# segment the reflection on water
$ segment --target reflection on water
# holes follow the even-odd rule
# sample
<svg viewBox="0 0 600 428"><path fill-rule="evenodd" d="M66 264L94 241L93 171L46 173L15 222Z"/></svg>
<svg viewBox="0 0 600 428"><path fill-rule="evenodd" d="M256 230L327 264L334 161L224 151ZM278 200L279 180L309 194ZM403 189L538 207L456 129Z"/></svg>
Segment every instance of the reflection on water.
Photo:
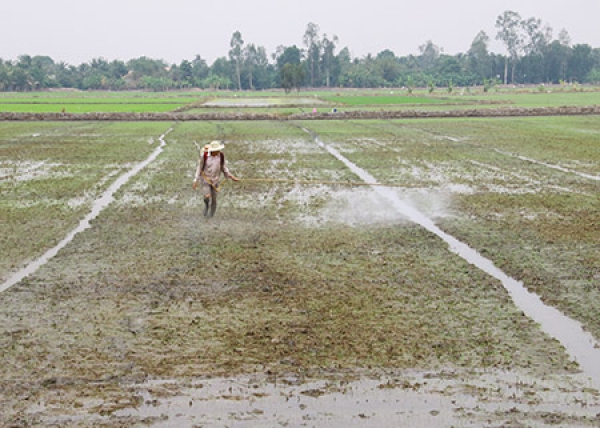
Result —
<svg viewBox="0 0 600 428"><path fill-rule="evenodd" d="M580 426L566 422L568 417L578 422L586 418L593 421L600 410L600 405L593 392L580 390L573 384L579 381L578 377L531 377L524 373L488 370L484 372L465 372L457 371L425 372L405 370L398 374L390 373L370 376L366 373L359 379L331 376L327 380L296 378L290 375L277 378L262 374L222 378L201 378L188 381L161 379L131 385L131 389L141 400L139 407L117 410L113 415L124 418L136 418L155 428L198 427L286 427L374 428L397 427L425 428L494 426L502 424L518 415L524 426L541 426L546 424L535 424L536 415L551 415L561 419L561 426Z"/></svg>

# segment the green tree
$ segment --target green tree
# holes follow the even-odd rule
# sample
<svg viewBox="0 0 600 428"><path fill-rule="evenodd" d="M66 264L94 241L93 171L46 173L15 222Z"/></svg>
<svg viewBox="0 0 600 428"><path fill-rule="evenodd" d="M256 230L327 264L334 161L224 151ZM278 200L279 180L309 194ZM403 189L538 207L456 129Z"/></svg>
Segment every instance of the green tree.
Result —
<svg viewBox="0 0 600 428"><path fill-rule="evenodd" d="M288 47L279 46L277 50L276 58L275 58L277 66L277 72L280 86L283 87L282 79L284 74L284 68L286 64L291 64L295 66L300 66L302 59L302 53L300 49L295 45ZM289 75L290 71L289 66L285 74Z"/></svg>
<svg viewBox="0 0 600 428"><path fill-rule="evenodd" d="M338 67L338 72L336 86L349 86L347 81L347 77L352 67L353 67L351 55L348 47L344 47L339 53L336 58Z"/></svg>
<svg viewBox="0 0 600 428"><path fill-rule="evenodd" d="M181 80L184 86L188 87L193 86L194 79L193 72L193 67L191 62L187 60L183 60L179 65L179 69Z"/></svg>
<svg viewBox="0 0 600 428"><path fill-rule="evenodd" d="M54 65L54 72L56 81L58 86L64 88L72 88L77 87L76 79L77 69L75 66L69 65L63 61L62 61Z"/></svg>
<svg viewBox="0 0 600 428"><path fill-rule="evenodd" d="M573 46L571 55L568 62L569 78L574 81L579 82L584 82L588 74L592 69L594 65L594 60L592 54L592 47L587 44L578 44Z"/></svg>
<svg viewBox="0 0 600 428"><path fill-rule="evenodd" d="M562 44L558 39L549 44L544 54L545 58L544 68L545 68L545 82L557 83L562 80L567 80L567 73L569 58L571 54L571 48L567 45Z"/></svg>
<svg viewBox="0 0 600 428"><path fill-rule="evenodd" d="M525 35L523 45L523 49L526 55L535 54L543 54L543 53L552 39L553 30L548 26L542 26L541 20L532 17L521 22Z"/></svg>
<svg viewBox="0 0 600 428"><path fill-rule="evenodd" d="M34 89L40 89L57 86L54 74L54 62L52 58L48 56L35 56L31 58L29 73L31 77L32 85Z"/></svg>
<svg viewBox="0 0 600 428"><path fill-rule="evenodd" d="M241 33L238 31L234 32L230 41L229 59L234 63L235 73L235 77L237 85L238 90L242 90L241 79L241 70L243 59L243 48L244 42Z"/></svg>
<svg viewBox="0 0 600 428"><path fill-rule="evenodd" d="M510 11L506 11L501 15L497 17L496 24L498 31L496 39L501 40L504 44L509 54L511 61L511 82L515 82L515 71L518 63L524 55L528 56L529 79L542 78L543 73L538 70L543 67L544 54L552 38L552 29L548 26L543 26L541 20L533 17L525 20L516 12ZM506 61L504 73L504 83L508 83L508 65ZM527 79L526 75L522 76Z"/></svg>
<svg viewBox="0 0 600 428"><path fill-rule="evenodd" d="M420 56L420 66L423 71L429 71L434 69L442 51L442 49L436 45L429 39L425 44L419 46Z"/></svg>
<svg viewBox="0 0 600 428"><path fill-rule="evenodd" d="M193 86L202 87L202 81L208 77L210 69L207 63L200 55L196 55L194 59L191 62L192 66Z"/></svg>
<svg viewBox="0 0 600 428"><path fill-rule="evenodd" d="M369 55L368 54L365 58L353 60L349 67L345 68L343 72L340 76L340 84L345 87L365 88L370 87L384 87L389 86L388 82L384 80L380 72L376 59Z"/></svg>
<svg viewBox="0 0 600 428"><path fill-rule="evenodd" d="M178 65L174 64L170 66L169 73L169 78L173 81L174 87L179 88L181 88L186 87L186 82L184 78L183 73L181 69Z"/></svg>
<svg viewBox="0 0 600 428"><path fill-rule="evenodd" d="M218 89L229 89L232 85L232 81L230 76L234 76L235 72L232 67L233 63L224 57L220 57L215 60L210 68L210 72L208 77L210 84L218 83Z"/></svg>
<svg viewBox="0 0 600 428"><path fill-rule="evenodd" d="M439 74L444 75L459 74L463 73L461 62L458 56L443 55L439 58L437 70Z"/></svg>
<svg viewBox="0 0 600 428"><path fill-rule="evenodd" d="M397 59L396 55L391 50L387 49L377 54L376 59L378 73L390 86L396 84L400 76L400 66Z"/></svg>
<svg viewBox="0 0 600 428"><path fill-rule="evenodd" d="M521 17L517 12L509 11L505 11L503 14L497 17L496 24L498 31L496 39L503 42L509 54L511 61L511 82L514 82L515 69L522 52L524 42L522 32ZM504 84L508 84L508 62L505 62L504 79Z"/></svg>
<svg viewBox="0 0 600 428"><path fill-rule="evenodd" d="M286 63L283 67L281 73L281 86L285 91L287 93L291 92L292 89L296 89L298 92L305 78L304 68L300 64L296 64Z"/></svg>
<svg viewBox="0 0 600 428"><path fill-rule="evenodd" d="M5 63L0 57L0 90L4 91L5 90L10 89L11 83L10 84L9 64Z"/></svg>
<svg viewBox="0 0 600 428"><path fill-rule="evenodd" d="M10 87L16 90L21 91L27 91L31 89L31 78L27 70L21 66L12 67L9 77Z"/></svg>
<svg viewBox="0 0 600 428"><path fill-rule="evenodd" d="M406 80L406 87L409 94L412 94L414 89L414 81L412 75L409 75Z"/></svg>
<svg viewBox="0 0 600 428"><path fill-rule="evenodd" d="M33 58L29 55L20 55L15 67L12 68L11 76L12 86L17 88L21 91L29 91L34 89L34 83L32 78L31 73L33 66Z"/></svg>
<svg viewBox="0 0 600 428"><path fill-rule="evenodd" d="M600 68L593 68L588 74L586 77L585 81L586 83L595 84L600 84Z"/></svg>
<svg viewBox="0 0 600 428"><path fill-rule="evenodd" d="M277 66L281 69L286 64L300 64L302 61L302 51L295 45L284 48L285 47L281 46L277 49L281 52L276 58Z"/></svg>
<svg viewBox="0 0 600 428"><path fill-rule="evenodd" d="M94 73L84 77L82 81L82 89L89 90L95 90L104 89L104 84L103 77L98 73Z"/></svg>
<svg viewBox="0 0 600 428"><path fill-rule="evenodd" d="M490 38L485 31L480 31L476 36L471 44L470 48L467 53L468 62L470 71L478 76L481 83L485 77L486 78L490 77L491 73L491 61L488 47L490 42Z"/></svg>
<svg viewBox="0 0 600 428"><path fill-rule="evenodd" d="M253 44L248 44L244 50L244 67L247 83L246 87L250 89L264 89L270 87L274 84L273 73L273 67L270 66L265 48L261 46L257 46Z"/></svg>
<svg viewBox="0 0 600 428"><path fill-rule="evenodd" d="M325 75L325 86L330 88L332 81L336 81L339 74L339 63L335 55L336 44L338 43L338 37L334 35L331 40L324 33L321 43L323 49L322 60L322 68Z"/></svg>
<svg viewBox="0 0 600 428"><path fill-rule="evenodd" d="M208 88L213 90L228 89L232 84L231 79L226 76L222 76L213 74L209 74L201 83L201 87Z"/></svg>
<svg viewBox="0 0 600 428"><path fill-rule="evenodd" d="M109 64L108 71L108 76L112 78L117 80L121 79L128 74L129 71L124 61L118 60L114 60Z"/></svg>
<svg viewBox="0 0 600 428"><path fill-rule="evenodd" d="M308 68L310 77L310 86L315 87L317 73L317 67L319 63L320 55L319 26L311 22L307 26L307 27L303 37L303 42L306 47Z"/></svg>
<svg viewBox="0 0 600 428"><path fill-rule="evenodd" d="M128 69L131 70L133 79L137 80L144 76L155 77L166 77L168 68L167 64L162 60L151 59L145 56L129 60L127 64Z"/></svg>
<svg viewBox="0 0 600 428"><path fill-rule="evenodd" d="M254 88L254 78L255 72L259 64L259 49L253 44L248 44L245 48L243 53L244 61L244 68L246 71L248 83L248 89L253 90Z"/></svg>
<svg viewBox="0 0 600 428"><path fill-rule="evenodd" d="M164 77L143 76L140 80L141 80L141 87L147 89L157 92L165 91L173 87L173 82L170 78Z"/></svg>

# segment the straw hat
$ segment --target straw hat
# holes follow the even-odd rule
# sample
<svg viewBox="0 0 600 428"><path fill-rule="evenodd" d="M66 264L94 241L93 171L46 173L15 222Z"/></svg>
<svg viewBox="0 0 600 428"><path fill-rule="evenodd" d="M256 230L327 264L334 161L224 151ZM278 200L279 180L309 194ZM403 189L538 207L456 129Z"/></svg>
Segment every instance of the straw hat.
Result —
<svg viewBox="0 0 600 428"><path fill-rule="evenodd" d="M219 141L216 140L207 145L208 149L209 152L222 151L220 150L224 149L224 145Z"/></svg>

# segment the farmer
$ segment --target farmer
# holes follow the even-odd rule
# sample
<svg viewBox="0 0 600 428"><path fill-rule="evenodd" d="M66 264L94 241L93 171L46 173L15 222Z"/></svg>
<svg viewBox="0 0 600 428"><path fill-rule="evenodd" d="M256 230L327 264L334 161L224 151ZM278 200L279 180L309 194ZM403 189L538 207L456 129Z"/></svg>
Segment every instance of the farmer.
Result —
<svg viewBox="0 0 600 428"><path fill-rule="evenodd" d="M217 194L220 190L221 172L225 177L235 181L239 181L239 179L230 173L225 163L225 158L222 152L224 145L218 141L213 141L203 148L192 186L195 190L200 182L201 184L201 189L204 195L204 202L205 206L204 213L204 217L213 217L215 213L217 205Z"/></svg>

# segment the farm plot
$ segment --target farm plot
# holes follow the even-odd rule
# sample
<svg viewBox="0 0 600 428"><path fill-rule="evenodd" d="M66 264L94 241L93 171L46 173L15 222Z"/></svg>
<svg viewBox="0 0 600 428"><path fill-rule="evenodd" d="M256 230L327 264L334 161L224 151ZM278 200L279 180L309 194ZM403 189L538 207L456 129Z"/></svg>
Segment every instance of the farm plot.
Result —
<svg viewBox="0 0 600 428"><path fill-rule="evenodd" d="M551 193L554 198L578 195L578 203L594 197L594 186L579 178L564 182L559 171L540 167L522 168L522 160L493 150L510 151L508 145L475 138L481 124L467 120L450 135L447 121L338 123L208 122L175 124L162 155L128 182L88 230L80 234L52 260L24 280L0 294L0 384L3 424L106 426L166 425L186 410L161 408L183 394L200 401L248 401L275 394L322 396L343 392L355 379L372 379L392 397L408 392L431 426L525 423L537 427L559 420L562 426L595 426L600 408L600 398L557 341L548 337L514 305L500 283L449 251L441 240L410 222L364 188L326 183L358 180L350 170L315 143L308 130L382 181L405 186L395 192L506 269L541 271L549 266L553 242L535 240L529 217L534 207L540 225L562 212L540 203L539 192ZM100 140L66 124L52 125L87 147L92 141L105 141L97 168L86 173L78 193L104 182L110 164L139 162L153 149L147 135L160 136L173 124L102 125ZM244 180L223 185L217 217L207 222L201 215L202 197L189 189L197 155L193 140L201 142L224 138L230 169ZM248 379L259 395L213 394L210 378ZM291 417L283 404L271 410L280 424L327 418L311 409L312 401ZM262 421L270 416L259 408L224 414L218 425ZM363 406L345 426L376 426L381 401ZM504 197L519 198L518 212L501 203L495 212L504 215L509 234L480 208ZM540 244L539 258L521 260L507 257L509 246ZM7 252L3 275L40 250L36 245L18 252ZM27 140L17 126L5 144L10 152ZM285 384L301 387L303 379L327 379L327 385L310 383L304 392L285 390ZM13 215L6 224L7 237L19 238L18 219ZM17 194L26 183L13 177L1 183ZM581 257L561 259L565 269L581 269ZM31 151L22 155L22 162L43 162L48 158ZM58 141L55 163L73 153ZM262 181L270 178L313 181L312 185ZM132 147L120 137L125 129L138 135ZM61 239L69 223L54 229L51 239ZM429 400L445 401L441 408L422 405ZM60 179L45 171L49 187ZM594 256L583 238L582 255ZM551 295L554 290L540 286L539 293ZM567 121L566 128L587 126ZM268 390L278 379L282 389ZM511 228L523 228L528 233L516 234ZM3 155L2 162L8 163L13 155ZM593 294L583 294L574 306ZM592 317L582 319L592 329ZM584 161L575 152L571 161ZM531 148L530 157L541 154Z"/></svg>
<svg viewBox="0 0 600 428"><path fill-rule="evenodd" d="M3 198L0 202L0 213L3 220L0 232L0 280L5 279L8 273L37 257L54 245L88 212L92 203L110 184L117 176L148 155L156 145L159 131L165 128L164 124L75 123L71 124L41 123L27 124L4 123L2 127L0 143L0 188Z"/></svg>
<svg viewBox="0 0 600 428"><path fill-rule="evenodd" d="M133 112L137 113L156 112L170 112L181 108L187 105L205 102L204 96L193 93L177 93L173 95L168 93L118 92L93 92L51 93L45 92L43 93L0 93L0 111L4 112L57 113L61 112L72 113L111 112Z"/></svg>
<svg viewBox="0 0 600 428"><path fill-rule="evenodd" d="M406 148L397 156L398 162L408 162L412 169L407 178L413 185L437 188L453 187L459 193L452 201L454 215L440 220L440 224L451 234L479 249L505 271L541 296L545 301L582 322L596 337L600 337L600 324L598 318L600 263L598 242L600 238L600 126L595 118L555 118L422 122L383 125L388 133L416 132L421 143L414 149ZM384 154L383 158L388 159L393 156ZM395 145L397 151L403 146Z"/></svg>

